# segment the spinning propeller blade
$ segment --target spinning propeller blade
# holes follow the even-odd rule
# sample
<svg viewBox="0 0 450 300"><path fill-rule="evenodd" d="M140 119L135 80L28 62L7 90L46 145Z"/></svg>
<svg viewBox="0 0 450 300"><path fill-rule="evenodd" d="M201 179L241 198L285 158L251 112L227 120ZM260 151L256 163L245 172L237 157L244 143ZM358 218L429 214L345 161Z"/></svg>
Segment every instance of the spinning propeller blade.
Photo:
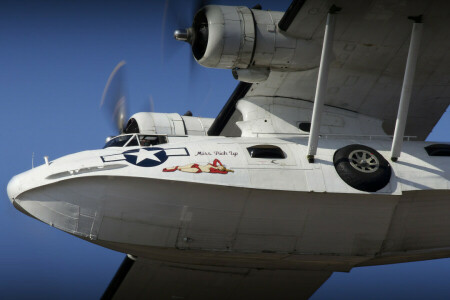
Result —
<svg viewBox="0 0 450 300"><path fill-rule="evenodd" d="M203 7L209 4L209 1L201 0L190 1L190 6L183 2L171 0L166 0L162 27L162 51L163 63L166 57L171 58L174 52L179 49L179 44L173 43L174 39L173 38L184 40L190 44L194 41L191 39L186 39L189 37L193 38L192 30L190 36L188 32L192 25L194 15ZM196 64L194 62L194 58L191 54L190 72L191 74ZM173 33L175 29L177 33ZM189 51L191 52L191 48L189 47ZM183 37L185 38L178 38Z"/></svg>
<svg viewBox="0 0 450 300"><path fill-rule="evenodd" d="M123 133L126 123L128 119L127 112L127 103L124 82L125 74L125 61L121 61L114 69L110 75L108 79L107 83L104 89L100 105L100 108L104 109L112 123L119 133Z"/></svg>

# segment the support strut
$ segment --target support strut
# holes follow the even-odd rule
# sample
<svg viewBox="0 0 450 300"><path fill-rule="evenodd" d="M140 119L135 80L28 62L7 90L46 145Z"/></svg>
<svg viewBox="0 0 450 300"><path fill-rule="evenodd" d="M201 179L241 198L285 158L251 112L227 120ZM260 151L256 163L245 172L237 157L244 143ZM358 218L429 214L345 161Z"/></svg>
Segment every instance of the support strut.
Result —
<svg viewBox="0 0 450 300"><path fill-rule="evenodd" d="M396 162L400 156L402 146L403 142L408 112L412 90L417 61L418 56L423 25L421 22L421 16L417 17L409 17L414 21L409 49L403 82L395 128L391 152L391 160Z"/></svg>
<svg viewBox="0 0 450 300"><path fill-rule="evenodd" d="M327 19L320 63L317 83L312 116L311 126L308 144L308 149L307 158L309 163L313 163L317 150L320 126L322 113L325 100L329 70L329 66L331 58L333 43L333 39L335 23L335 13L341 9L333 5L328 14Z"/></svg>

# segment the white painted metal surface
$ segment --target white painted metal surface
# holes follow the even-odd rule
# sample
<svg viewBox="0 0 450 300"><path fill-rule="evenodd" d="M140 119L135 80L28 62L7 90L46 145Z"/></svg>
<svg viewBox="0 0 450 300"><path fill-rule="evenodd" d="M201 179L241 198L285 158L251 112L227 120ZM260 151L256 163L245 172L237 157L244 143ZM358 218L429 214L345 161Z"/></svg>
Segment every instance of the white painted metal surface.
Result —
<svg viewBox="0 0 450 300"><path fill-rule="evenodd" d="M181 116L177 113L164 113L144 112L140 112L131 116L131 119L135 119L139 127L139 132L145 134L157 134L176 135L183 136L187 135L198 136L205 136L214 119L210 118L191 117L187 116Z"/></svg>
<svg viewBox="0 0 450 300"><path fill-rule="evenodd" d="M402 251L419 251L431 252L450 247L447 218L440 218L448 205L449 167L445 157L429 157L423 147L428 143L418 142L405 142L404 159L393 167L393 174L389 185L375 193L361 192L350 187L340 179L333 166L333 150L351 143L359 143L375 148L385 157L389 157L390 141L372 140L321 139L315 165L306 162L307 137L290 138L198 138L190 142L188 137L169 137L170 143L151 148L123 147L82 152L61 158L14 177L8 185L8 193L14 205L52 226L114 249L151 258L158 247L220 252L214 259L230 259L235 265L240 263L228 257L234 253L291 253L293 259L300 259L304 255L335 255L351 258L360 255L367 261L378 255L401 255ZM260 144L276 145L286 153L286 159L251 158L246 148ZM226 169L225 173L216 173L199 167L211 165L217 158ZM423 202L427 207L427 215L410 215L405 219L403 214L420 206ZM188 171L193 163L200 165L195 173ZM425 223L432 219L437 226L427 227ZM420 223L425 227L418 231L414 230ZM145 166L136 165L138 157Z"/></svg>
<svg viewBox="0 0 450 300"><path fill-rule="evenodd" d="M253 10L243 7L237 7L212 5L205 7L204 12L208 22L208 42L203 56L197 59L200 64L206 67L232 69L237 68L241 69L252 68L270 68L288 70L307 70L318 66L320 57L320 42L300 39L294 39L285 35L277 29L277 25L283 14L283 12L257 10Z"/></svg>
<svg viewBox="0 0 450 300"><path fill-rule="evenodd" d="M237 111L239 112L241 121L236 123L241 130L241 137L267 137L271 136L276 137L282 135L309 135L308 131L304 131L299 128L300 123L311 123L311 119L313 103L306 101L277 97L246 97L237 103ZM320 132L322 136L339 137L360 136L375 137L378 139L385 139L389 138L383 130L382 125L384 121L349 111L328 106L324 106L321 121Z"/></svg>

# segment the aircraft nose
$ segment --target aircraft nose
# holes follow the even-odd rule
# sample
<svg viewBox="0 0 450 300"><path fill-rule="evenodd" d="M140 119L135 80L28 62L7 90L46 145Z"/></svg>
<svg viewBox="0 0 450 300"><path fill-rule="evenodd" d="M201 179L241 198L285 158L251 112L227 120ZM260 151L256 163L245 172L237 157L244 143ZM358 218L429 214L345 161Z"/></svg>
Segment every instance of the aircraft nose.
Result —
<svg viewBox="0 0 450 300"><path fill-rule="evenodd" d="M12 177L7 186L7 193L11 203L13 203L14 199L20 192L20 181L18 177L19 176L15 176L13 177Z"/></svg>

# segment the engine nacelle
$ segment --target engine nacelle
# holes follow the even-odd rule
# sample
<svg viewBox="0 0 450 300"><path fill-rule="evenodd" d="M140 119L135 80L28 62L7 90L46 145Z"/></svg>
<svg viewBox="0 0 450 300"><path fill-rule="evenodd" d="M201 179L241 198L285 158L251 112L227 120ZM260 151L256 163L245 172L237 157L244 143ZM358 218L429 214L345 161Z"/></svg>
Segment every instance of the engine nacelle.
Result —
<svg viewBox="0 0 450 300"><path fill-rule="evenodd" d="M220 6L212 5L205 7L198 11L194 18L193 26L189 30L192 37L190 41L195 59L203 66L213 68L236 69L260 69L268 68L296 70L304 70L313 68L319 65L321 49L321 45L311 40L295 39L284 34L277 26L284 13L282 12L266 11L239 6ZM256 78L264 78L262 71L255 71ZM245 78L250 73L243 73L239 75Z"/></svg>
<svg viewBox="0 0 450 300"><path fill-rule="evenodd" d="M123 133L161 134L165 134L171 136L175 136L196 135L205 136L214 119L212 118L205 118L186 116L182 116L176 113L160 113L140 112L131 116Z"/></svg>

